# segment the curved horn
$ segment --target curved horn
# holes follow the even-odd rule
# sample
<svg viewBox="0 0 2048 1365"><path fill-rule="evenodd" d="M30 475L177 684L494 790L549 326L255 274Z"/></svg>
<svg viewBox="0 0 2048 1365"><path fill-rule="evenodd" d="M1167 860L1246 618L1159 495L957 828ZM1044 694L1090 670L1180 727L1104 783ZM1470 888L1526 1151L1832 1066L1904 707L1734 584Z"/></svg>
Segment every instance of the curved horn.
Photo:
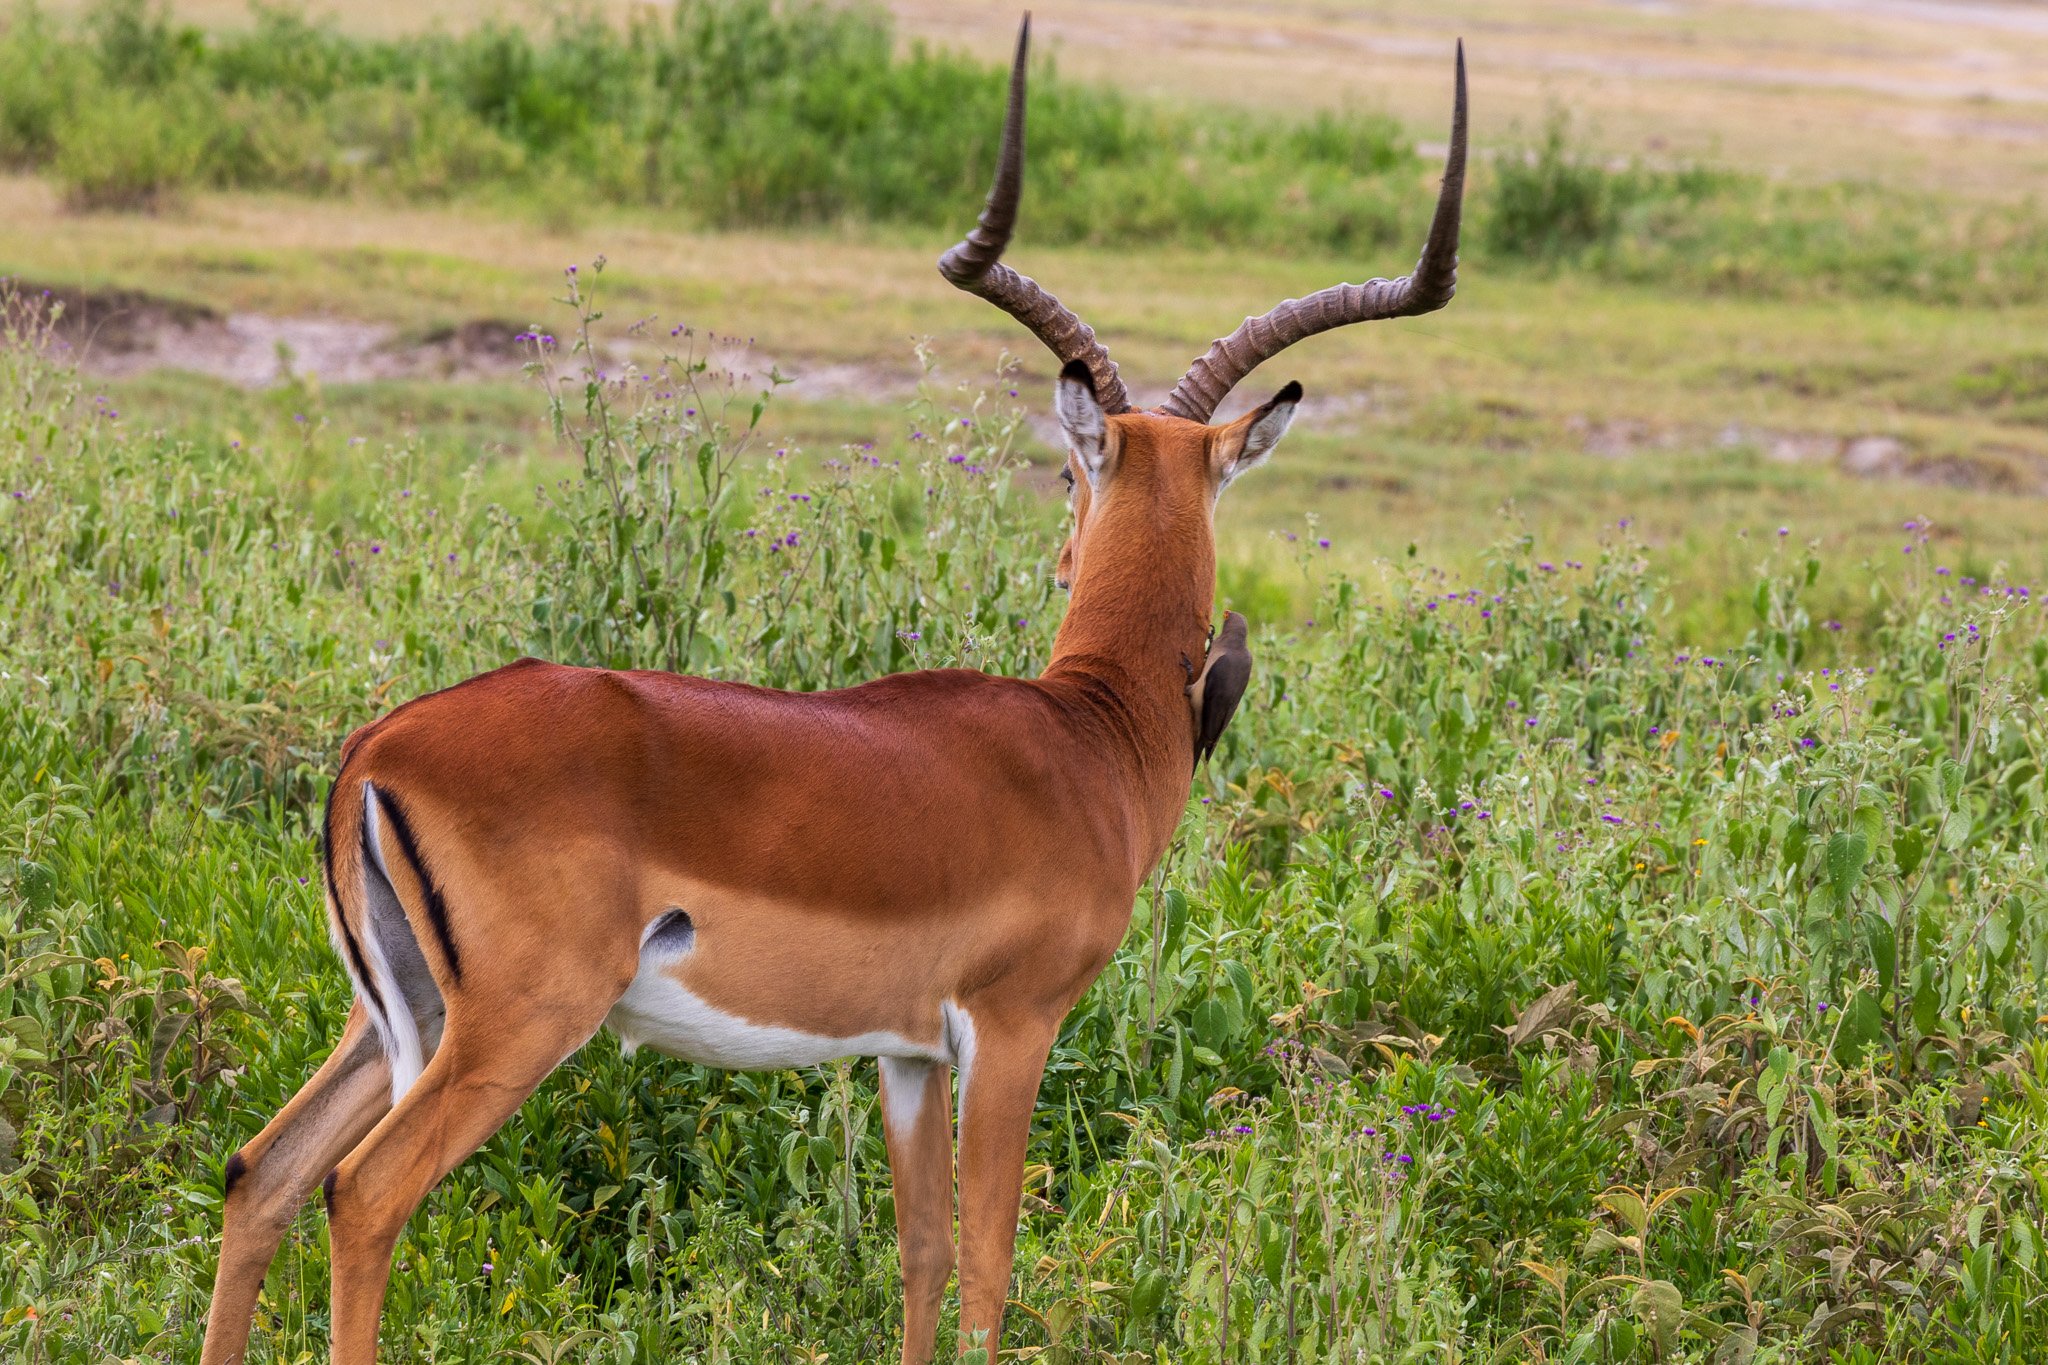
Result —
<svg viewBox="0 0 2048 1365"><path fill-rule="evenodd" d="M1064 364L1078 359L1086 365L1094 381L1098 401L1106 412L1126 412L1131 405L1116 367L1092 331L1073 311L1034 281L999 261L1015 225L1022 186L1026 71L1030 20L1027 12L1021 27L1009 87L1008 106L994 180L976 228L939 259L939 272L958 288L988 300L1023 324Z"/></svg>
<svg viewBox="0 0 2048 1365"><path fill-rule="evenodd" d="M1348 324L1421 314L1445 307L1455 292L1459 224L1466 160L1467 128L1466 79L1462 41L1458 42L1454 116L1446 168L1429 235L1413 273L1395 280L1373 279L1361 284L1339 284L1298 299L1289 299L1260 317L1248 318L1228 336L1215 341L1204 355L1195 361L1158 410L1205 423L1232 388L1260 364L1308 336Z"/></svg>

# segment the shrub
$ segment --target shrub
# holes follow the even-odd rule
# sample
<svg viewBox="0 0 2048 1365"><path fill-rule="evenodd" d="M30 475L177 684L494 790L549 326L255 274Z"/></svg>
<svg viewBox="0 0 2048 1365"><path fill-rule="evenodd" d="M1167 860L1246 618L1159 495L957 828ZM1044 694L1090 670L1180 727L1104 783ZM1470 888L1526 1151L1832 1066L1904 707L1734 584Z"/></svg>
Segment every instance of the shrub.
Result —
<svg viewBox="0 0 2048 1365"><path fill-rule="evenodd" d="M357 39L286 9L260 8L253 28L205 37L142 0L95 0L80 35L20 7L0 37L0 71L27 74L0 124L0 153L26 165L50 165L57 124L82 117L104 89L137 95L193 90L206 179L217 185L335 190L360 184L433 197L501 183L558 193L573 181L596 199L677 206L716 226L902 221L951 228L971 219L993 162L1004 70L919 44L899 56L890 19L881 9L790 0L688 0L666 21L642 14L616 27L567 11L539 30L497 23L381 41ZM1046 63L1033 78L1032 232L1038 240L1374 244L1421 213L1408 141L1384 115L1322 112L1302 123L1239 113L1198 116L1064 80ZM342 148L337 156L317 145L323 125Z"/></svg>
<svg viewBox="0 0 2048 1365"><path fill-rule="evenodd" d="M346 89L326 105L327 132L348 175L381 177L385 183L420 197L443 197L470 186L499 182L518 174L525 162L524 150L462 106L429 91L406 91L381 85Z"/></svg>
<svg viewBox="0 0 2048 1365"><path fill-rule="evenodd" d="M175 202L197 179L205 158L204 132L196 124L194 100L180 91L154 95L109 87L74 109L58 130L51 169L69 205L82 211L103 209L157 211Z"/></svg>
<svg viewBox="0 0 2048 1365"><path fill-rule="evenodd" d="M217 95L203 154L203 171L206 182L221 188L252 184L264 184L315 193L343 187L358 171L338 149L323 121L277 91L231 90Z"/></svg>
<svg viewBox="0 0 2048 1365"><path fill-rule="evenodd" d="M1503 256L1547 260L1568 257L1612 239L1618 225L1621 196L1618 178L1571 146L1568 115L1560 110L1551 115L1541 139L1533 148L1506 152L1493 163L1493 191L1484 221L1486 245Z"/></svg>
<svg viewBox="0 0 2048 1365"><path fill-rule="evenodd" d="M11 167L46 165L56 149L59 126L77 99L76 87L83 78L83 52L56 32L39 9L23 6L0 20L0 105L0 163Z"/></svg>
<svg viewBox="0 0 2048 1365"><path fill-rule="evenodd" d="M166 6L151 7L150 0L96 0L85 18L98 68L108 85L121 89L157 88L170 84L195 63L203 48L198 30L173 24Z"/></svg>
<svg viewBox="0 0 2048 1365"><path fill-rule="evenodd" d="M200 177L212 185L445 197L482 191L498 202L655 205L713 227L906 224L937 237L971 223L993 162L1005 70L955 52L899 42L885 9L808 0L685 0L664 17L643 9L616 25L568 8L543 21L364 39L285 7L262 5L251 27L203 35L149 0L92 0L82 23L67 26L16 0L0 29L0 162L56 170L60 134L110 100L173 99L201 153ZM2033 203L1958 206L1937 196L1873 185L1773 184L1755 176L1700 169L1609 168L1577 145L1561 113L1532 144L1480 162L1471 189L1471 250L1500 263L1566 266L1677 289L1782 294L1877 293L1942 302L2007 302L2048 297L2048 217ZM1320 111L1300 118L1164 103L1065 78L1045 59L1033 73L1027 231L1032 242L1207 244L1358 255L1411 251L1430 207L1430 177L1398 124L1373 110ZM165 162L164 148L74 147L67 165L93 167L74 202L146 205L165 196L153 174L100 174L108 160Z"/></svg>

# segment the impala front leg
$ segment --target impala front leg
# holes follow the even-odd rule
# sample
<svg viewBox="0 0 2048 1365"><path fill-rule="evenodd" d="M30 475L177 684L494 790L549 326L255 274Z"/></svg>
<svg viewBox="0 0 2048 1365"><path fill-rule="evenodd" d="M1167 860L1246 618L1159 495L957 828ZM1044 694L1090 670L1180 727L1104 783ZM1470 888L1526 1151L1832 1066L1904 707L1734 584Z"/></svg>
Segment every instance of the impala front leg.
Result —
<svg viewBox="0 0 2048 1365"><path fill-rule="evenodd" d="M1059 1019L1005 1019L973 1015L973 1048L961 1058L959 1136L960 1345L963 1352L978 1344L986 1348L988 1362L996 1361L1003 1313L1010 1283L1025 1158L1033 1109Z"/></svg>
<svg viewBox="0 0 2048 1365"><path fill-rule="evenodd" d="M924 1365L933 1358L941 1303L955 1261L952 1121L947 1067L943 1063L886 1058L880 1060L882 1111L893 1184L905 1307L902 1359L905 1365Z"/></svg>

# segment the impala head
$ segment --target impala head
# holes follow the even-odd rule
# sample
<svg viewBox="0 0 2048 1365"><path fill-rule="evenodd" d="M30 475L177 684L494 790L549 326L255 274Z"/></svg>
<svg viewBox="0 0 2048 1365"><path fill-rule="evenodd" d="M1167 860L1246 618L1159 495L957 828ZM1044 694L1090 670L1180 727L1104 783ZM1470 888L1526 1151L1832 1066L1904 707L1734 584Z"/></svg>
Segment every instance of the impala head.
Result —
<svg viewBox="0 0 2048 1365"><path fill-rule="evenodd" d="M1056 410L1070 455L1061 475L1067 481L1071 518L1070 533L1060 555L1056 579L1062 588L1072 587L1092 532L1107 521L1093 514L1113 499L1121 505L1126 499L1142 507L1145 523L1157 531L1180 530L1209 541L1212 511L1219 495L1238 475L1264 461L1286 430L1304 390L1292 381L1264 405L1227 424L1214 425L1156 412L1109 412L1097 396L1093 376L1082 360L1067 363L1056 386ZM1104 533L1113 542L1120 540L1111 530Z"/></svg>
<svg viewBox="0 0 2048 1365"><path fill-rule="evenodd" d="M1462 43L1458 46L1450 150L1431 229L1414 271L1398 279L1335 285L1247 320L1194 361L1164 402L1152 410L1133 410L1116 366L1090 327L1044 288L1000 261L1016 222L1022 184L1029 15L1020 29L994 183L976 228L941 258L938 269L954 285L988 300L1021 322L1064 363L1055 403L1070 455L1064 474L1069 482L1074 521L1057 572L1062 587L1074 584L1094 531L1106 529L1105 507L1141 504L1145 513L1131 527L1200 529L1203 549L1213 556L1210 516L1217 496L1238 474L1264 460L1288 426L1303 389L1290 382L1264 405L1226 425L1208 423L1223 398L1253 369L1306 336L1351 323L1422 314L1445 306L1455 291L1459 221L1466 156L1466 88Z"/></svg>

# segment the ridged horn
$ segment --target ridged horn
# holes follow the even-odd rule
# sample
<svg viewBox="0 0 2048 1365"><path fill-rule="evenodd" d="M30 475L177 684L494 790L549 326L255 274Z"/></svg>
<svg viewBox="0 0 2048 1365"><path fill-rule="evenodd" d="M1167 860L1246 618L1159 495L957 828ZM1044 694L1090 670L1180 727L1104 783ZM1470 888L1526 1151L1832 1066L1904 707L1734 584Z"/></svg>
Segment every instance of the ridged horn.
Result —
<svg viewBox="0 0 2048 1365"><path fill-rule="evenodd" d="M1446 306L1455 292L1458 242L1467 145L1467 97L1463 41L1457 47L1454 114L1447 165L1428 238L1413 273L1395 280L1373 279L1361 284L1339 284L1298 299L1289 299L1263 315L1248 318L1228 336L1218 339L1193 363L1158 411L1206 423L1224 398L1252 369L1308 336L1350 324L1427 313Z"/></svg>
<svg viewBox="0 0 2048 1365"><path fill-rule="evenodd" d="M956 287L990 301L1024 325L1063 365L1077 360L1085 364L1093 378L1098 400L1106 412L1124 412L1131 406L1116 367L1090 327L1042 286L1000 261L1016 223L1023 179L1026 88L1030 17L1027 12L1021 24L1009 87L1008 105L994 180L976 227L939 259L939 272Z"/></svg>

